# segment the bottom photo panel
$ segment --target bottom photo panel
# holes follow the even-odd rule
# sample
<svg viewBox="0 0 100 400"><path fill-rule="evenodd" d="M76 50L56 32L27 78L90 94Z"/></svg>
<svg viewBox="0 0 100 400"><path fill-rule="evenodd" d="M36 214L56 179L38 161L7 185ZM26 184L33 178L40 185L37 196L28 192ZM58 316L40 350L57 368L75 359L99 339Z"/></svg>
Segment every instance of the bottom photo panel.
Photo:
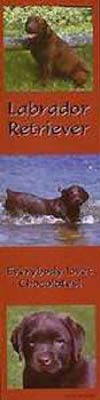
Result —
<svg viewBox="0 0 100 400"><path fill-rule="evenodd" d="M97 379L96 374L96 305L76 304L78 305L70 304L56 304L47 305L17 305L7 307L7 389L48 389L79 388L88 389L95 388Z"/></svg>

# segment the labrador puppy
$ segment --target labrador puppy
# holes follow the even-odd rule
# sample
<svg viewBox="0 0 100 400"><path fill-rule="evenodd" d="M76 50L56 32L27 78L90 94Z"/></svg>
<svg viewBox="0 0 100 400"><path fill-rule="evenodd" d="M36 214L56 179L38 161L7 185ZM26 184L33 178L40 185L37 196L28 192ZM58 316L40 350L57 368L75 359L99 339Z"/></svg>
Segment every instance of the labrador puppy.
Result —
<svg viewBox="0 0 100 400"><path fill-rule="evenodd" d="M25 213L29 213L29 214L38 216L39 215L52 215L57 218L61 218L70 224L70 223L74 223L78 221L80 216L80 209L82 204L87 200L89 196L87 192L81 186L75 185L73 185L66 189L59 189L61 193L61 196L53 199L42 198L33 194L29 194L22 192L16 192L9 189L7 189L7 197L5 205L6 209L12 213L17 213L18 211L22 211Z"/></svg>
<svg viewBox="0 0 100 400"><path fill-rule="evenodd" d="M24 389L45 388L93 388L95 385L95 367L93 361L87 359L83 354L83 350L85 339L85 332L83 327L71 317L69 315L52 312L39 312L27 315L17 327L13 331L11 337L11 342L15 351L19 354L20 361L23 357L24 358L23 385Z"/></svg>
<svg viewBox="0 0 100 400"><path fill-rule="evenodd" d="M75 50L70 47L68 43L64 42L51 28L46 21L46 20L39 16L34 17L33 15L28 18L25 27L26 31L30 35L30 50L32 55L38 63L42 80L44 83L48 79L55 77L60 77L63 79L70 78L74 81L77 86L81 86L85 84L87 80L88 74L88 68L86 64L77 53Z"/></svg>

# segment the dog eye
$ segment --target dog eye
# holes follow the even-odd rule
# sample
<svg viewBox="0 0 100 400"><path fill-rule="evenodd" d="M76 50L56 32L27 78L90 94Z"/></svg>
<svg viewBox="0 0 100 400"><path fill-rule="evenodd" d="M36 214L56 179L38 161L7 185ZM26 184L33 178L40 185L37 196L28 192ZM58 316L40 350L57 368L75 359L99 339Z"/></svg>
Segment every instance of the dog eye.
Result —
<svg viewBox="0 0 100 400"><path fill-rule="evenodd" d="M29 345L32 349L33 348L35 344L34 342L30 342Z"/></svg>

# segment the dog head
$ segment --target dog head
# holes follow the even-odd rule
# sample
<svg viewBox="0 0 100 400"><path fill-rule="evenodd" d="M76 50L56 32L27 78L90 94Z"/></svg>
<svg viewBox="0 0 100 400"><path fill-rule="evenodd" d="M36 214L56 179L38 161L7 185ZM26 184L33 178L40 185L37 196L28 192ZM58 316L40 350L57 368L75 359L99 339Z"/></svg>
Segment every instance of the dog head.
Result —
<svg viewBox="0 0 100 400"><path fill-rule="evenodd" d="M46 21L42 17L38 16L32 16L28 17L28 18L26 22L25 28L27 33L33 35L31 36L42 38L46 36L46 38L49 34L50 35L51 30Z"/></svg>
<svg viewBox="0 0 100 400"><path fill-rule="evenodd" d="M32 314L25 317L22 321L20 325L16 327L12 333L11 340L13 346L15 351L19 353L20 360L23 356L26 364L34 373L45 374L51 376L57 374L61 371L69 369L72 363L77 363L81 357L84 341L85 333L83 327L75 321L70 316L63 314L52 312L41 312Z"/></svg>
<svg viewBox="0 0 100 400"><path fill-rule="evenodd" d="M60 190L62 198L63 201L66 207L67 211L69 217L72 222L77 221L78 217L79 219L80 209L81 205L89 198L89 194L80 186L76 185L72 185L67 189Z"/></svg>

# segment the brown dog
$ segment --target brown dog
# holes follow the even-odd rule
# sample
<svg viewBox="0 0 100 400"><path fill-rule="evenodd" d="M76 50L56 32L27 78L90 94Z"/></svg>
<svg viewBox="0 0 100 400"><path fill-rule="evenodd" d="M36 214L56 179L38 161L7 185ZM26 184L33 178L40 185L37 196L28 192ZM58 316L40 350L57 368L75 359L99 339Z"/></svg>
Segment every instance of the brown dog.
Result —
<svg viewBox="0 0 100 400"><path fill-rule="evenodd" d="M72 78L78 86L84 85L87 79L88 73L88 69L85 63L75 51L75 50L70 47L68 43L65 42L58 36L56 34L42 17L35 16L30 16L26 23L26 30L28 34L31 34L30 41L30 48L32 56L36 58L40 68L41 78L45 81L50 78L54 76L58 77L62 77L64 79L68 78Z"/></svg>
<svg viewBox="0 0 100 400"><path fill-rule="evenodd" d="M20 359L24 358L25 364L23 375L23 387L26 389L31 388L93 388L95 385L95 366L93 361L87 359L82 354L85 338L85 333L83 328L80 324L73 320L73 318L67 315L53 312L38 312L40 313L31 314L25 317L19 325L13 331L11 337L11 341L15 351L19 354Z"/></svg>
<svg viewBox="0 0 100 400"><path fill-rule="evenodd" d="M87 192L80 186L74 186L74 185L66 189L60 190L61 192L61 196L56 198L52 199L41 198L33 194L29 194L22 192L16 192L12 191L9 189L7 189L7 197L5 207L6 205L7 210L13 213L15 212L22 211L26 213L30 213L32 215L52 215L57 218L61 218L65 220L66 222L70 223L74 223L78 221L80 214L80 208L83 203L87 200L89 196Z"/></svg>

